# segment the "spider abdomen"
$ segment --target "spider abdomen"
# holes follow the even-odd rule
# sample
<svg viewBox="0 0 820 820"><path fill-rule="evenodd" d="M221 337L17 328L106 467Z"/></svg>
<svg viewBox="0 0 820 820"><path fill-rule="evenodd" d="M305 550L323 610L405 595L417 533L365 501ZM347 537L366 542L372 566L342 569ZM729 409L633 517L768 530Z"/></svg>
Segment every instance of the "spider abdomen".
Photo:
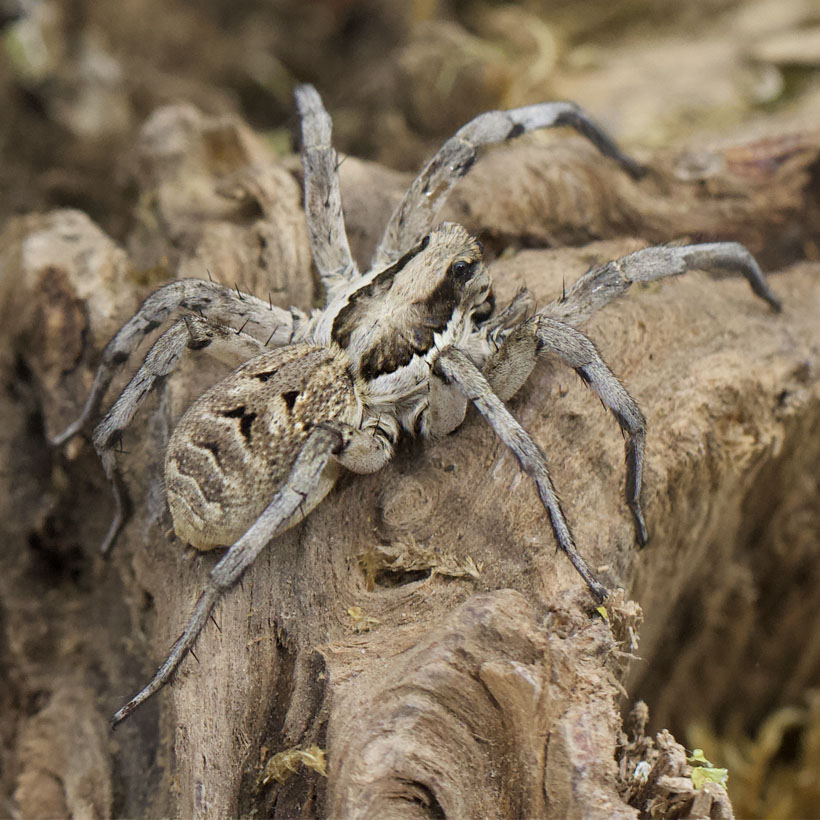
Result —
<svg viewBox="0 0 820 820"><path fill-rule="evenodd" d="M176 535L201 550L231 545L248 530L286 480L295 461L313 427L324 421L337 421L357 426L361 419L361 409L348 368L348 360L342 351L307 345L297 345L278 349L254 358L199 397L185 413L171 436L165 462L166 490ZM284 529L297 523L321 501L333 485L339 472L338 463L330 461L316 490L306 498L298 511L286 523Z"/></svg>

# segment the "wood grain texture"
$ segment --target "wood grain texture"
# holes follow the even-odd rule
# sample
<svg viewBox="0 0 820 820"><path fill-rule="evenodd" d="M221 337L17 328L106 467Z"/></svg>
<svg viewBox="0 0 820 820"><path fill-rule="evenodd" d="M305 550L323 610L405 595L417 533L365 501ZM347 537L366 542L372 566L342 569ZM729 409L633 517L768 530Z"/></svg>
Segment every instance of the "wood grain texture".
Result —
<svg viewBox="0 0 820 820"><path fill-rule="evenodd" d="M778 246L785 218L810 205L808 162L800 173L776 179L785 210L754 205L756 241L780 250L784 262L770 278L785 310L774 317L742 281L695 275L632 292L584 327L646 413L649 425L644 501L652 542L642 553L634 549L631 519L623 499L623 446L616 426L571 371L546 363L510 405L544 449L580 549L608 585L624 587L644 611L639 663L626 670L624 627L638 623L634 609L613 607L613 629L599 618L579 578L555 545L535 490L474 411L454 434L435 444L403 443L394 462L378 475L346 477L306 522L273 543L227 597L171 687L111 736L104 722L146 679L178 633L216 557L187 552L170 539L160 474L165 440L186 404L219 376L195 357L146 410L125 440L124 466L137 511L107 563L94 553L110 516L107 489L89 446L79 439L57 453L44 442L79 408L101 346L149 288L120 249L80 213L64 212L13 220L0 237L3 415L1 518L7 522L2 579L4 647L2 716L14 748L44 734L67 739L2 771L26 816L43 811L31 796L48 785L55 816L358 817L634 817L617 764L620 684L649 701L661 724L720 709L763 712L820 675L813 614L820 607L817 551L820 433L820 266L809 261L787 266L797 243ZM585 176L583 155L568 185L592 185L587 214L603 242L573 232L578 247L520 251L493 263L492 273L501 304L526 283L541 304L591 265L639 248L646 240L670 240L693 224L651 210L663 157L639 213L606 199L609 169ZM282 750L315 746L327 750L327 778L303 766L284 783L259 781L267 761ZM78 737L96 762L93 802L72 785L87 764L64 749ZM475 203L473 228L509 238L511 230ZM738 238L735 223L714 206L709 237ZM507 170L497 177L475 170L485 192L506 190ZM375 224L353 214L352 238L379 235ZM304 299L302 280L275 296L279 305ZM755 661L785 670L776 681L753 670ZM670 184L660 201L669 209L680 193ZM569 241L542 211L544 231ZM684 215L703 206L680 195Z"/></svg>

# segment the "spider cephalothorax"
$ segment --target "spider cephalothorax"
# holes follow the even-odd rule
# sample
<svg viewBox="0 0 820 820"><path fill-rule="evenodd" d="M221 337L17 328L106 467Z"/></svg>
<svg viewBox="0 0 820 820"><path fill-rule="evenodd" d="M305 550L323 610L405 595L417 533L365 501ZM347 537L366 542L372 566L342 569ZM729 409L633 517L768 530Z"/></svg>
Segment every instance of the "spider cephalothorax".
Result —
<svg viewBox="0 0 820 820"><path fill-rule="evenodd" d="M80 418L57 439L64 442L95 414L113 373L143 339L180 308L184 314L157 339L133 378L95 430L92 439L114 488L116 515L102 548L107 551L125 519L127 495L114 458L114 448L150 389L173 370L186 350L202 351L239 365L233 373L200 396L183 415L168 444L165 465L167 497L176 533L198 549L229 548L213 569L187 627L150 683L112 718L115 725L166 683L194 644L220 596L233 586L267 543L308 514L330 490L342 468L371 474L388 464L400 433L434 438L455 430L463 421L468 403L472 401L534 480L557 541L599 601L607 594L576 549L541 451L503 404L524 384L540 356L552 354L574 369L612 412L626 437L626 500L633 516L638 544L645 544L648 535L640 502L645 432L643 413L577 326L638 281L648 281L698 268L728 270L744 274L757 294L779 309L752 255L736 242L648 248L587 271L561 298L533 313L531 297L523 291L505 308L497 311L480 244L462 226L445 223L434 228L436 214L455 182L469 170L480 146L509 139L531 129L569 124L634 176L642 170L572 103L548 103L478 116L449 139L416 179L389 221L369 272L360 274L350 252L341 209L336 156L330 144L330 120L315 89L305 85L296 91L302 122L306 214L312 254L326 291L325 307L310 313L283 309L207 280L176 280L152 294L105 348L93 387Z"/></svg>

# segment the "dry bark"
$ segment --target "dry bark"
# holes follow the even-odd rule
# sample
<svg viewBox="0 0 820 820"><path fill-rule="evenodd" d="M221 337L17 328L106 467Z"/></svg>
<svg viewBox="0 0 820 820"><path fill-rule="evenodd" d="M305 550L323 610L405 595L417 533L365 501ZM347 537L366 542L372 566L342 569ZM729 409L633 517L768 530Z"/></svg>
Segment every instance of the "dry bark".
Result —
<svg viewBox="0 0 820 820"><path fill-rule="evenodd" d="M194 358L149 407L127 437L123 461L137 510L108 562L94 554L111 515L107 489L89 446L80 438L58 453L45 443L81 406L102 344L171 265L190 274L229 236L212 275L229 283L253 270L261 234L276 223L282 257L264 263L282 276L272 297L279 304L307 302L304 232L291 182L232 132L227 164L200 150L214 124L178 109L165 112L168 142L146 140L141 194L163 218L139 223L130 257L80 213L65 211L13 220L0 237L3 395L1 518L6 521L0 722L8 748L1 776L22 816L234 816L635 818L660 792L635 797L629 767L615 762L621 737L618 699L640 617L636 606L619 597L605 623L553 540L538 498L513 459L474 413L454 435L436 444L404 443L392 465L374 477L346 477L306 522L275 541L222 604L173 684L111 736L105 721L145 680L180 630L214 557L187 551L169 538L160 469L164 441L181 408L219 373ZM653 542L638 554L623 497L622 445L615 425L569 371L541 366L511 407L546 451L580 549L610 587L622 586L644 609L640 656L629 685L667 720L732 706L732 691L744 691L743 716L764 710L786 690L798 691L820 673L820 654L803 650L820 601L818 539L820 433L820 265L805 261L771 275L785 312L776 317L739 281L700 275L632 292L586 328L644 409L650 428L644 501ZM737 174L725 148L708 185L671 174L661 156L644 183L627 183L602 159L565 147L508 149L479 164L449 206L473 227L498 240L594 243L506 255L492 266L500 302L525 283L543 303L589 265L680 234L744 239L788 262L817 229L811 184L818 145L802 135L798 151L785 152L786 137L760 145L755 175ZM670 818L700 812L679 748L660 738L677 762L658 773ZM363 253L387 212L348 208ZM518 230L504 220L505 190L523 207ZM241 178L244 207L224 204L224 185ZM776 679L749 673L753 653L779 669ZM180 132L189 134L177 162L159 162ZM301 763L265 767L278 753L302 749ZM370 202L361 167L350 162L360 181L348 201ZM545 211L541 185L561 207Z"/></svg>

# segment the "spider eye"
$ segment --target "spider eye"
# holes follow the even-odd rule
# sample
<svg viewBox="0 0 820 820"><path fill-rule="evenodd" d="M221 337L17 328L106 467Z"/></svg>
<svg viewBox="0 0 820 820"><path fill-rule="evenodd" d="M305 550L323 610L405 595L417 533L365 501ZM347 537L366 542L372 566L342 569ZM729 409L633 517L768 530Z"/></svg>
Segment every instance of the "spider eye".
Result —
<svg viewBox="0 0 820 820"><path fill-rule="evenodd" d="M457 260L451 264L448 272L457 280L463 282L470 278L474 271L476 263L463 260Z"/></svg>

